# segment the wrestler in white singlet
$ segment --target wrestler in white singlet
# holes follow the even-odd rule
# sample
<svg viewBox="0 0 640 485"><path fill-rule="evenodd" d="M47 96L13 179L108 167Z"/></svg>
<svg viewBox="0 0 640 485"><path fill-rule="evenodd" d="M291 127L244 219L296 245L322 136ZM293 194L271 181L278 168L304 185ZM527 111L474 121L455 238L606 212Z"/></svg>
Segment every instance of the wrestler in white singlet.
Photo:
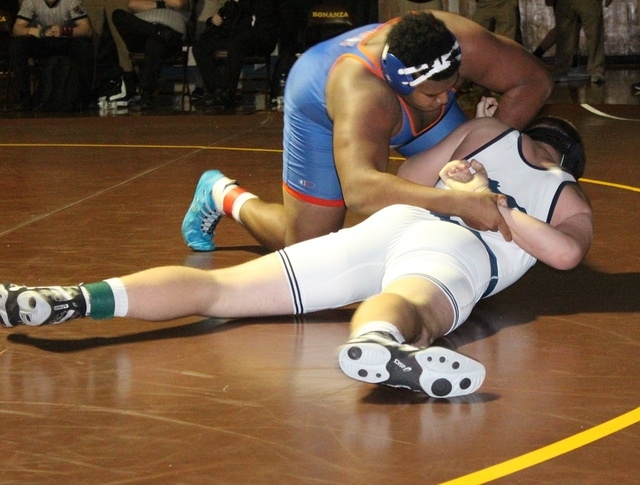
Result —
<svg viewBox="0 0 640 485"><path fill-rule="evenodd" d="M444 217L421 208L404 205L394 205L383 209L356 226L319 238L294 245L278 252L288 277L296 313L307 313L322 309L339 307L363 300L379 293L393 281L406 276L420 276L435 282L450 299L455 315L450 331L464 322L479 299L496 293L516 282L537 260L514 243L505 241L499 232L481 232L470 229L460 219ZM507 195L509 204L544 222L550 222L559 194L565 185L577 183L573 176L557 167L547 169L533 166L524 159L520 132L509 129L465 158L475 159L484 165L493 191ZM446 190L444 183L439 182L438 187Z"/></svg>

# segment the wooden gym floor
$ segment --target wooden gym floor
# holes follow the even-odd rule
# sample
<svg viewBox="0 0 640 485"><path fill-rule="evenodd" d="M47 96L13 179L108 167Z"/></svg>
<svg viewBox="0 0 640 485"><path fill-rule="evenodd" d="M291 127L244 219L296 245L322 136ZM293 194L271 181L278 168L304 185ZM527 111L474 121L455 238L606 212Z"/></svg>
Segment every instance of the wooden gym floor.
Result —
<svg viewBox="0 0 640 485"><path fill-rule="evenodd" d="M99 323L88 320L38 328L0 329L0 484L285 484L488 483L640 483L640 265L638 215L640 211L640 108L628 85L640 79L640 70L614 77L613 71L604 87L559 86L544 111L573 120L583 134L589 159L583 186L593 203L596 220L595 241L585 263L571 272L558 272L539 264L516 285L479 305L467 323L444 342L481 361L487 368L487 379L476 395L438 401L407 391L371 386L348 379L337 367L334 351L347 338L352 307L305 316L230 321L194 317L158 324L122 319ZM180 225L200 173L215 166L268 200L280 201L281 114L259 112L245 116L144 114L140 116L4 117L0 121L0 280L30 285L69 284L99 280L155 266L173 264L212 268L237 264L264 252L237 224L223 219L216 236L217 252L194 254L181 242Z"/></svg>

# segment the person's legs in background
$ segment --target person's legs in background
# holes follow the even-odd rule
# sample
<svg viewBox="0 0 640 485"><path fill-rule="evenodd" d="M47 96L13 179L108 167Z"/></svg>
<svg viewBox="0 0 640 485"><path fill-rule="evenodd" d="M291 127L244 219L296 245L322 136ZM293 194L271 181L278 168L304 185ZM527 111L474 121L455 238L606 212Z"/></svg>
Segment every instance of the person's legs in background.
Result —
<svg viewBox="0 0 640 485"><path fill-rule="evenodd" d="M182 47L182 35L167 27L159 26L143 20L126 11L118 9L113 12L112 18L113 23L124 41L129 52L135 52L144 53L144 63L139 74L140 106L144 108L152 108L156 105L155 97L162 69L163 60L166 55Z"/></svg>
<svg viewBox="0 0 640 485"><path fill-rule="evenodd" d="M602 0L572 0L580 18L586 39L586 45L588 57L587 68L587 72L590 76L593 83L600 84L604 83L605 61L604 36L604 22Z"/></svg>
<svg viewBox="0 0 640 485"><path fill-rule="evenodd" d="M31 90L29 59L34 56L39 57L41 52L42 42L35 38L30 37L13 37L10 46L11 65L13 73L12 81L14 90L18 95L18 102L14 109L18 111L32 111L34 107L33 94Z"/></svg>
<svg viewBox="0 0 640 485"><path fill-rule="evenodd" d="M560 82L568 80L568 76L574 53L574 49L577 41L576 37L579 33L578 26L579 19L578 15L573 7L572 2L567 0L556 2L554 12L556 23L556 54L554 76L555 82Z"/></svg>
<svg viewBox="0 0 640 485"><path fill-rule="evenodd" d="M205 30L205 35L200 37L194 44L192 50L195 61L207 94L207 100L211 98L215 95L217 90L222 89L223 83L223 78L222 73L214 57L215 50L226 50L230 41L226 38L218 36L207 35Z"/></svg>
<svg viewBox="0 0 640 485"><path fill-rule="evenodd" d="M80 87L79 96L80 105L85 109L91 105L95 106L96 99L93 88L94 84L95 60L93 40L89 37L70 38L66 50L68 55L74 62L78 70Z"/></svg>

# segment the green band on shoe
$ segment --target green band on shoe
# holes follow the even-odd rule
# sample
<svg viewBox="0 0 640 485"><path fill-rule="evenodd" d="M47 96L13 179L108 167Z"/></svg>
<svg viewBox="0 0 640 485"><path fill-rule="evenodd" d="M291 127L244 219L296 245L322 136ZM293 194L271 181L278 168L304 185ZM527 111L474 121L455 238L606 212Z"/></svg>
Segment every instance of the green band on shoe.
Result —
<svg viewBox="0 0 640 485"><path fill-rule="evenodd" d="M111 286L105 281L104 281L83 285L89 294L90 296L90 306L91 304L90 317L93 319L110 319L114 317L115 307L115 298Z"/></svg>

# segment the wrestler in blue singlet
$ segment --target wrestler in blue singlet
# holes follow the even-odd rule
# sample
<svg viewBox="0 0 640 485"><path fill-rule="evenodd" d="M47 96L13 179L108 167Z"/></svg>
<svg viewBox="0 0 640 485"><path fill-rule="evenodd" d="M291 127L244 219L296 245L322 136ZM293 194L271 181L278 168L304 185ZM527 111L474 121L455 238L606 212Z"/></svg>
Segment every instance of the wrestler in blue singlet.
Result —
<svg viewBox="0 0 640 485"><path fill-rule="evenodd" d="M384 79L378 59L371 59L362 48L362 42L372 36L383 24L372 24L355 29L314 46L303 54L296 62L289 73L285 90L283 182L287 191L297 198L320 205L337 207L345 205L335 165L333 153L333 125L326 112L325 89L328 74L340 57L348 55L357 57L377 76ZM404 101L399 98L403 114L403 123L399 133L390 140L390 146L405 156L409 156L432 147L467 119L455 99L454 92L450 91L449 100L437 122L420 133L415 133Z"/></svg>

